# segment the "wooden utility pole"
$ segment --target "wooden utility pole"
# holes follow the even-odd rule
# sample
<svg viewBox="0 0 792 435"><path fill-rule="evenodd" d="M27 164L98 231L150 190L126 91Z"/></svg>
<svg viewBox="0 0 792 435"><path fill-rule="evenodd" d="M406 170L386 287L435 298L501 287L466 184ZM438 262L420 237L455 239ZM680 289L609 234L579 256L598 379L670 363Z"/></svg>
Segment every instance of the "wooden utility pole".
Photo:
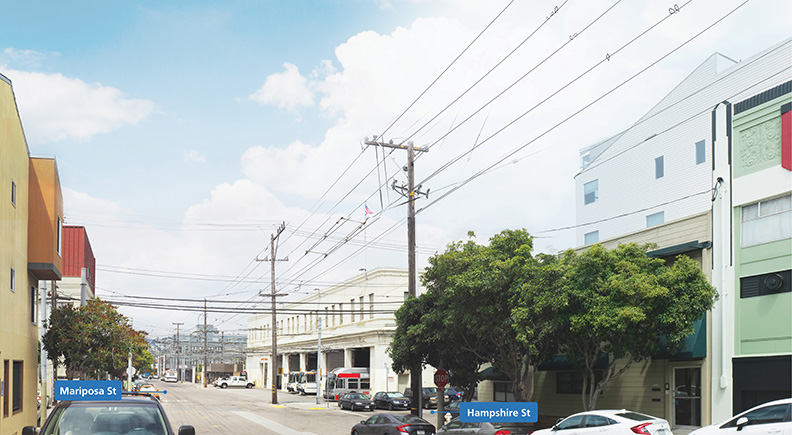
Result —
<svg viewBox="0 0 792 435"><path fill-rule="evenodd" d="M272 395L271 404L278 404L277 389L278 370L277 357L277 331L276 296L284 296L281 294L277 294L275 287L275 261L288 261L289 258L278 260L276 256L277 246L276 242L279 236L285 229L285 222L278 227L277 233L271 235L271 255L269 259L262 260L256 259L258 261L271 261L271 295L272 301L271 305L272 313L271 327L272 337L272 342L271 346L272 350Z"/></svg>
<svg viewBox="0 0 792 435"><path fill-rule="evenodd" d="M368 145L408 150L406 171L408 176L408 186L397 186L395 179L392 185L393 189L398 191L408 199L408 292L410 298L417 296L417 275L415 254L416 242L415 217L415 203L416 195L423 195L428 197L428 191L420 192L421 186L415 186L414 167L414 151L427 152L428 148L415 148L411 141L406 144L395 144L391 141L387 143L377 141L376 135L373 140L364 142ZM423 368L419 365L410 368L411 380L411 414L421 417L423 406L421 373Z"/></svg>

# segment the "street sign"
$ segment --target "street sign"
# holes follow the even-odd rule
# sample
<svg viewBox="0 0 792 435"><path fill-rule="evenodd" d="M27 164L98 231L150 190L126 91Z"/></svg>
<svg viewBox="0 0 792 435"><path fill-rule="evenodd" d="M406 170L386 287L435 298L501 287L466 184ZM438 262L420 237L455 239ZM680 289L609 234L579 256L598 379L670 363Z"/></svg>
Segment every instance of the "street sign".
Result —
<svg viewBox="0 0 792 435"><path fill-rule="evenodd" d="M444 388L448 383L449 379L449 375L446 370L440 369L435 372L434 377L434 381L435 385L439 388Z"/></svg>
<svg viewBox="0 0 792 435"><path fill-rule="evenodd" d="M128 367L126 371L126 373L130 376L134 376L136 373L136 369L133 367Z"/></svg>

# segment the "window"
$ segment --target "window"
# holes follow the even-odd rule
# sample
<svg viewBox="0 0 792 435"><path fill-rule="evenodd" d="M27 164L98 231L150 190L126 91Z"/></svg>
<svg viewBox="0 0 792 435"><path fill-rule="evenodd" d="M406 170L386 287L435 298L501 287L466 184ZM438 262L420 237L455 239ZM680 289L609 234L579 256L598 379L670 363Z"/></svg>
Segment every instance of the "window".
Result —
<svg viewBox="0 0 792 435"><path fill-rule="evenodd" d="M360 296L359 298L359 302L360 318L362 321L364 318L364 296Z"/></svg>
<svg viewBox="0 0 792 435"><path fill-rule="evenodd" d="M601 427L610 425L618 423L611 419L604 416L590 414L586 416L585 423L585 427Z"/></svg>
<svg viewBox="0 0 792 435"><path fill-rule="evenodd" d="M372 318L373 318L374 303L374 294L372 293L370 294L369 295L369 317Z"/></svg>
<svg viewBox="0 0 792 435"><path fill-rule="evenodd" d="M742 220L741 243L743 247L761 244L792 237L792 194L755 203L742 208Z"/></svg>
<svg viewBox="0 0 792 435"><path fill-rule="evenodd" d="M586 168L590 163L591 161L591 157L590 152L586 152L586 154L582 155L580 158L580 164L581 170Z"/></svg>
<svg viewBox="0 0 792 435"><path fill-rule="evenodd" d="M16 414L22 411L23 397L23 361L13 361L13 376L12 383L13 381L12 392L12 413Z"/></svg>
<svg viewBox="0 0 792 435"><path fill-rule="evenodd" d="M10 268L10 290L13 292L15 292L15 270L12 268Z"/></svg>
<svg viewBox="0 0 792 435"><path fill-rule="evenodd" d="M584 415L576 415L568 418L556 425L558 430L564 430L580 428L584 417Z"/></svg>
<svg viewBox="0 0 792 435"><path fill-rule="evenodd" d="M591 245L597 243L599 240L599 234L598 230L584 234L584 245Z"/></svg>
<svg viewBox="0 0 792 435"><path fill-rule="evenodd" d="M583 387L583 375L578 372L568 371L570 372L556 372L556 394L581 394ZM593 373L595 373L595 382L599 382L602 378L603 373L599 369ZM589 384L589 389L592 387Z"/></svg>
<svg viewBox="0 0 792 435"><path fill-rule="evenodd" d="M31 286L30 291L30 317L31 323L36 324L37 322L37 290L35 286Z"/></svg>
<svg viewBox="0 0 792 435"><path fill-rule="evenodd" d="M350 300L350 305L351 321L354 322L355 320L355 300L354 298Z"/></svg>
<svg viewBox="0 0 792 435"><path fill-rule="evenodd" d="M62 236L62 221L60 217L61 216L57 216L56 238L56 252L59 256L61 254Z"/></svg>
<svg viewBox="0 0 792 435"><path fill-rule="evenodd" d="M339 323L341 326L344 322L344 319L343 304L339 304Z"/></svg>
<svg viewBox="0 0 792 435"><path fill-rule="evenodd" d="M2 386L2 390L1 394L5 398L1 400L3 404L3 417L9 417L9 400L6 399L10 396L9 387L10 371L10 367L9 360L4 360L4 372Z"/></svg>
<svg viewBox="0 0 792 435"><path fill-rule="evenodd" d="M514 402L515 398L512 389L512 382L504 382L494 381L493 384L494 389L493 396L493 402Z"/></svg>
<svg viewBox="0 0 792 435"><path fill-rule="evenodd" d="M661 156L655 159L655 178L658 179L663 177L664 175L664 158L665 157Z"/></svg>
<svg viewBox="0 0 792 435"><path fill-rule="evenodd" d="M657 213L656 213L646 216L646 227L648 228L659 225L664 223L664 212L662 211Z"/></svg>
<svg viewBox="0 0 792 435"><path fill-rule="evenodd" d="M598 180L594 180L584 184L584 204L589 204L598 201Z"/></svg>
<svg viewBox="0 0 792 435"><path fill-rule="evenodd" d="M788 416L790 405L788 404L780 404L760 408L743 415L748 421L747 425L757 425L777 423L782 423L790 420ZM735 418L720 428L736 427L739 418Z"/></svg>
<svg viewBox="0 0 792 435"><path fill-rule="evenodd" d="M14 207L16 206L17 192L16 185L14 181L12 179L11 184L11 202Z"/></svg>
<svg viewBox="0 0 792 435"><path fill-rule="evenodd" d="M705 141L703 140L695 143L695 159L696 165L702 164L706 161L705 146Z"/></svg>

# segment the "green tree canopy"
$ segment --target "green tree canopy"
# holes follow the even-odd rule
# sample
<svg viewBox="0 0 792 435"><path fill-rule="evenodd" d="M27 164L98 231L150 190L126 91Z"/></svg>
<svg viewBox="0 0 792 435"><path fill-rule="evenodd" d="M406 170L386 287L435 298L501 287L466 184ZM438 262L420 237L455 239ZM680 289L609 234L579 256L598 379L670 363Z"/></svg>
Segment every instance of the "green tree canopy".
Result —
<svg viewBox="0 0 792 435"><path fill-rule="evenodd" d="M596 245L581 253L569 250L556 257L546 257L532 285L545 288L543 295L534 299L535 306L528 308L523 304L516 312L540 313L543 328L549 328L559 344L559 351L573 361L584 376L582 397L584 409L595 409L598 395L606 385L628 369L633 362L644 360L657 352L661 338L665 337L670 350L675 351L685 338L693 333L694 323L712 308L717 292L707 281L698 264L686 256L679 256L671 266L667 266L664 260L647 257L646 252L651 245L624 244L612 250ZM536 318L517 314L517 326L523 339L527 335L523 332L537 327ZM608 354L608 365L601 378L597 379L595 366L602 354Z"/></svg>
<svg viewBox="0 0 792 435"><path fill-rule="evenodd" d="M512 306L521 300L526 276L531 276L537 264L531 254L533 243L532 237L524 230L506 230L490 238L489 245L479 245L472 240L450 244L444 253L433 256L422 280L426 288L426 293L404 304L397 312L397 330L389 351L394 362L393 369L402 372L418 362L436 366L441 362L451 373L452 383L466 387L478 381L478 370L482 364L489 363L512 381L513 392L517 400L528 401L533 398L533 379L536 363L549 354L544 337L531 332L531 341L517 339L517 333L512 316Z"/></svg>
<svg viewBox="0 0 792 435"><path fill-rule="evenodd" d="M53 309L49 321L48 329L42 339L44 346L48 353L48 358L53 361L53 365L57 370L61 357L66 369L66 375L68 379L83 378L98 378L106 372L121 378L126 370L129 353L133 354L133 364L140 370L150 370L153 359L145 340L145 332L133 330L126 317L122 315L111 305L97 298L91 300L83 307L75 307L67 305Z"/></svg>

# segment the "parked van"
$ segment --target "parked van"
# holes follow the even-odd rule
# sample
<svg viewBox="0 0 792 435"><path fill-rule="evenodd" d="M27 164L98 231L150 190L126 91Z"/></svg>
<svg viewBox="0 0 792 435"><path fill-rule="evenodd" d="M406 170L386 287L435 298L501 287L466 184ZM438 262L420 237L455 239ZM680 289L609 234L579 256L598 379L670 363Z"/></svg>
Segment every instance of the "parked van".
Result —
<svg viewBox="0 0 792 435"><path fill-rule="evenodd" d="M301 377L304 372L294 371L289 373L289 376L287 386L287 392L297 393L297 385L299 382Z"/></svg>
<svg viewBox="0 0 792 435"><path fill-rule="evenodd" d="M311 394L317 394L317 372L305 372L301 374L300 379L296 387L297 392L302 395Z"/></svg>
<svg viewBox="0 0 792 435"><path fill-rule="evenodd" d="M326 399L337 401L341 395L350 392L355 392L370 395L370 377L368 368L360 367L342 367L335 369L328 373L326 383L324 395Z"/></svg>

